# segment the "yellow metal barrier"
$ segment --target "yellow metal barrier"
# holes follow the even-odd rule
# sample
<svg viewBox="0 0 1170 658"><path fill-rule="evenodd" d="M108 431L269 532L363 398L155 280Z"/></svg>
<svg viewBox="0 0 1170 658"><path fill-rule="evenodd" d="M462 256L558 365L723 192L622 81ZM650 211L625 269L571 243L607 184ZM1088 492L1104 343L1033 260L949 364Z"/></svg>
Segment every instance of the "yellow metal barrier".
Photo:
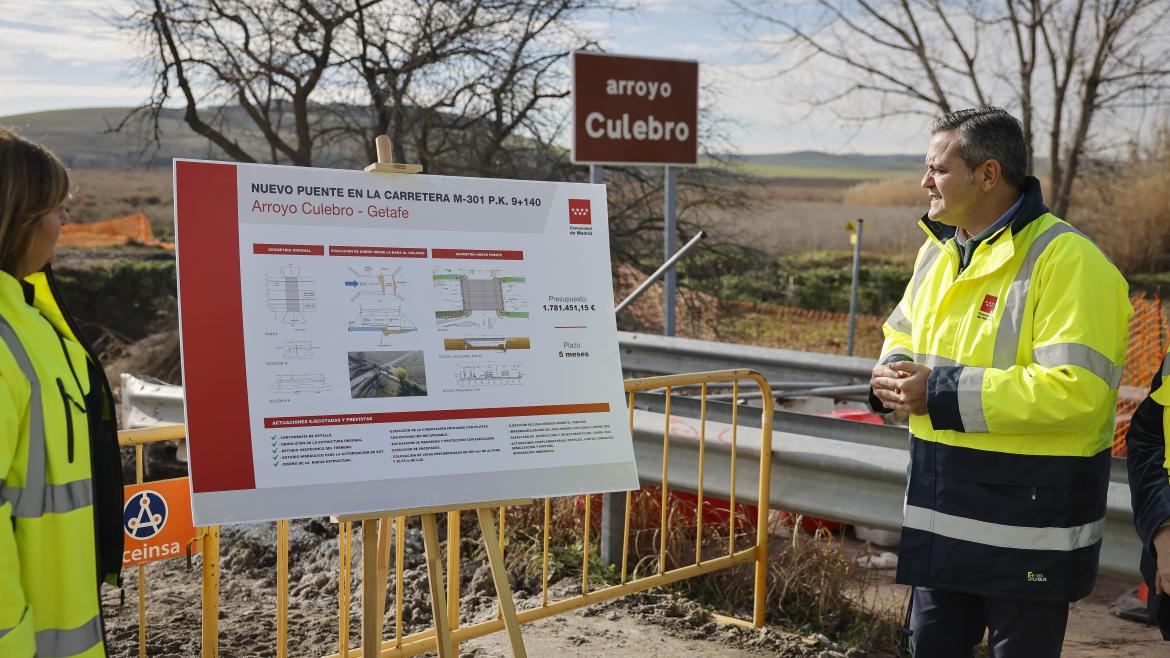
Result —
<svg viewBox="0 0 1170 658"><path fill-rule="evenodd" d="M619 597L745 564L754 564L754 615L750 621L715 615L718 621L756 628L763 626L768 552L767 532L773 404L770 386L759 373L749 370L728 370L627 380L624 385L629 396L629 420L632 432L636 393L666 389L660 512L656 570L652 575L631 579L627 567L630 557L632 491L626 494L619 584L591 591L589 579L593 495L586 495L583 518L581 594L550 602L548 577L552 499L543 499L542 564L541 606L516 612L519 622L527 623ZM753 545L735 550L735 498L738 407L733 406L731 429L731 493L727 552L717 558L702 558L705 451L708 383L730 382L735 395L741 382L751 380L762 392L756 531ZM669 532L670 406L674 390L683 387L701 389L699 460L694 563L667 569ZM394 639L381 641L379 655L385 658L406 657L437 650L435 627L405 636L402 623L405 525L407 517L382 517L380 537L388 539L390 523L394 528L394 602L395 612ZM451 645L504 630L502 618L459 627L460 512L449 512L448 520L447 606ZM213 658L218 655L219 526L201 528L203 558L202 657ZM328 658L359 658L362 648L349 646L349 615L352 583L353 523L339 523L339 652ZM277 522L276 655L281 658L287 657L288 579L288 520ZM142 480L141 446L146 443L185 438L184 425L119 432L120 445L136 445L138 480ZM389 568L389 543L379 542L376 558L384 601ZM140 634L140 656L145 656L146 631L144 574L139 566ZM498 548L503 552L505 509L500 507Z"/></svg>
<svg viewBox="0 0 1170 658"><path fill-rule="evenodd" d="M199 528L199 539L201 543L202 561L202 657L212 658L218 655L219 560L219 525ZM143 445L150 443L183 439L186 435L186 425L178 424L152 428L118 431L119 446L135 446L135 466L137 483L144 483ZM139 657L145 658L147 654L146 593L146 581L144 565L137 565L139 614ZM287 582L287 561L284 573Z"/></svg>
<svg viewBox="0 0 1170 658"><path fill-rule="evenodd" d="M516 612L518 621L527 623L641 591L745 564L754 564L753 619L748 621L715 614L717 621L751 627L761 627L764 621L767 565L767 532L773 404L770 386L760 374L749 370L728 370L627 380L625 386L629 396L630 424L633 429L635 395L639 392L665 389L666 404L663 434L663 462L656 574L631 580L629 574L632 491L626 494L620 584L590 591L589 564L591 555L592 495L585 496L582 544L583 548L581 594L556 601L549 601L548 569L550 553L551 499L543 499L541 606ZM738 409L733 407L731 429L731 513L727 522L729 538L726 553L720 557L703 559L702 548L706 420L707 383L730 382L734 393L738 393L739 383L750 379L763 391L758 497L755 542L747 548L735 549L735 497ZM667 569L669 531L669 460L670 404L674 389L699 387L701 394L698 499L696 510L696 547L694 564ZM453 645L505 629L501 617L459 628L459 511L448 515L448 573L456 575L447 582L447 609ZM381 642L379 655L385 658L398 658L436 651L435 628L403 636L400 622L395 625L394 639ZM395 619L402 615L401 584L403 545L401 518L397 520ZM341 644L341 650L327 658L360 658L362 650ZM501 507L499 542L503 551L504 514Z"/></svg>

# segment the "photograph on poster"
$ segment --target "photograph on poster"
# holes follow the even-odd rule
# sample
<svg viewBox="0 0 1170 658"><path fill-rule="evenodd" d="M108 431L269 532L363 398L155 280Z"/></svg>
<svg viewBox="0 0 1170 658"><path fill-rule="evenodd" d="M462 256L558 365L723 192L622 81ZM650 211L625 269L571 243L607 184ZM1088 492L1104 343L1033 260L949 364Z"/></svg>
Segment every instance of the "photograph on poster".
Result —
<svg viewBox="0 0 1170 658"><path fill-rule="evenodd" d="M385 398L419 396L427 395L423 351L364 351L348 353L351 396L355 398Z"/></svg>

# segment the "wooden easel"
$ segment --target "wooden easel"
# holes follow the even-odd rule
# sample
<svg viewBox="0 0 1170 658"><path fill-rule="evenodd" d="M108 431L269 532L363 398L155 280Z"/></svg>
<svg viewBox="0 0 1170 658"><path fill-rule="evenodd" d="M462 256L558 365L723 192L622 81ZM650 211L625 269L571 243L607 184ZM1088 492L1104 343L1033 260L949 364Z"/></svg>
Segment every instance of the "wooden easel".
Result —
<svg viewBox="0 0 1170 658"><path fill-rule="evenodd" d="M437 647L440 658L458 658L453 647L437 528L437 514L475 509L477 516L512 653L515 658L527 658L500 545L496 541L496 526L492 516L492 508L533 503L530 499L494 501L381 512L374 514L338 515L337 520L341 522L362 521L362 658L377 658L380 654L389 560L391 517L421 516ZM377 173L414 174L422 172L421 164L395 164L389 136L379 135L376 140L378 162L368 165L364 171Z"/></svg>

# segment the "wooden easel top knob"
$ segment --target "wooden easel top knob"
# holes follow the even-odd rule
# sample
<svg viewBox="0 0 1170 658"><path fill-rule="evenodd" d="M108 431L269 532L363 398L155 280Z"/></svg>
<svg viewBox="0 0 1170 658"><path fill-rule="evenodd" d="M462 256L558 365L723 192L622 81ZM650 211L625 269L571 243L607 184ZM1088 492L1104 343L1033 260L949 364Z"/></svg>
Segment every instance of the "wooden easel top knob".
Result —
<svg viewBox="0 0 1170 658"><path fill-rule="evenodd" d="M394 164L393 150L391 142L388 136L384 134L376 137L375 141L378 163L383 164Z"/></svg>
<svg viewBox="0 0 1170 658"><path fill-rule="evenodd" d="M421 164L403 164L395 163L391 140L386 134L376 136L375 144L378 161L367 166L364 170L368 172L410 174L421 173L423 168Z"/></svg>

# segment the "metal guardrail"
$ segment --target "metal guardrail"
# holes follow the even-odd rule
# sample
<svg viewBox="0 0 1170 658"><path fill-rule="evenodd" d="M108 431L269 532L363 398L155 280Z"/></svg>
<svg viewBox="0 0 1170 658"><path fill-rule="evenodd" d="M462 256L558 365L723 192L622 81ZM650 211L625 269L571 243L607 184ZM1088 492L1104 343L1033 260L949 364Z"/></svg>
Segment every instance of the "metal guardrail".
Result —
<svg viewBox="0 0 1170 658"><path fill-rule="evenodd" d="M669 374L718 370L731 367L753 369L770 381L782 380L844 384L862 384L868 382L873 366L871 359L724 343L711 341L618 331L620 352L623 369L637 373Z"/></svg>
<svg viewBox="0 0 1170 658"><path fill-rule="evenodd" d="M845 420L776 411L773 424L771 507L831 520L889 530L900 530L909 458L907 428L873 425ZM1108 496L1104 536L1100 562L1102 572L1136 578L1141 546L1132 526L1132 512L1124 465L1115 460ZM691 492L697 484L699 417L695 411L698 401L672 395L671 406L671 488ZM643 481L658 481L661 467L660 447L664 396L642 395L636 402L633 422L635 451L639 475ZM720 439L730 432L730 404L708 402L705 455L707 468L704 489L712 497L730 497L730 449ZM749 472L758 467L759 444L740 438L736 460L736 469ZM736 486L736 501L754 504L759 501L746 487ZM736 423L755 427L755 414L741 411Z"/></svg>
<svg viewBox="0 0 1170 658"><path fill-rule="evenodd" d="M786 510L870 527L895 530L900 526L908 456L906 429L776 410L774 418L772 506ZM654 373L717 370L737 364L757 370L769 380L808 382L867 382L872 364L866 359L626 332L618 332L623 368L628 371ZM1106 573L1135 576L1141 548L1132 526L1132 514L1124 462L1114 459L1100 566ZM640 475L650 482L661 469L661 455L643 444L639 422L655 428L660 446L662 418L664 400L661 394L641 393L635 401L635 448ZM670 487L694 490L698 450L686 435L671 435L680 441L677 469L671 473ZM677 395L672 397L671 415L685 418L700 418L699 400ZM731 420L732 404L708 399L707 421L726 424ZM705 485L711 496L729 496L728 484L715 478ZM729 459L716 439L709 438L707 459ZM742 413L736 418L739 425L760 428L756 413ZM744 445L738 459L758 459L758 451ZM742 472L752 472L756 463L737 463ZM746 491L736 493L739 500L756 500ZM708 430L708 438L718 435Z"/></svg>
<svg viewBox="0 0 1170 658"><path fill-rule="evenodd" d="M184 423L184 392L183 387L135 377L130 374L122 373L120 378L121 408L118 416L123 430L150 428ZM183 463L187 461L186 442L184 438L177 439L178 447L176 458Z"/></svg>

